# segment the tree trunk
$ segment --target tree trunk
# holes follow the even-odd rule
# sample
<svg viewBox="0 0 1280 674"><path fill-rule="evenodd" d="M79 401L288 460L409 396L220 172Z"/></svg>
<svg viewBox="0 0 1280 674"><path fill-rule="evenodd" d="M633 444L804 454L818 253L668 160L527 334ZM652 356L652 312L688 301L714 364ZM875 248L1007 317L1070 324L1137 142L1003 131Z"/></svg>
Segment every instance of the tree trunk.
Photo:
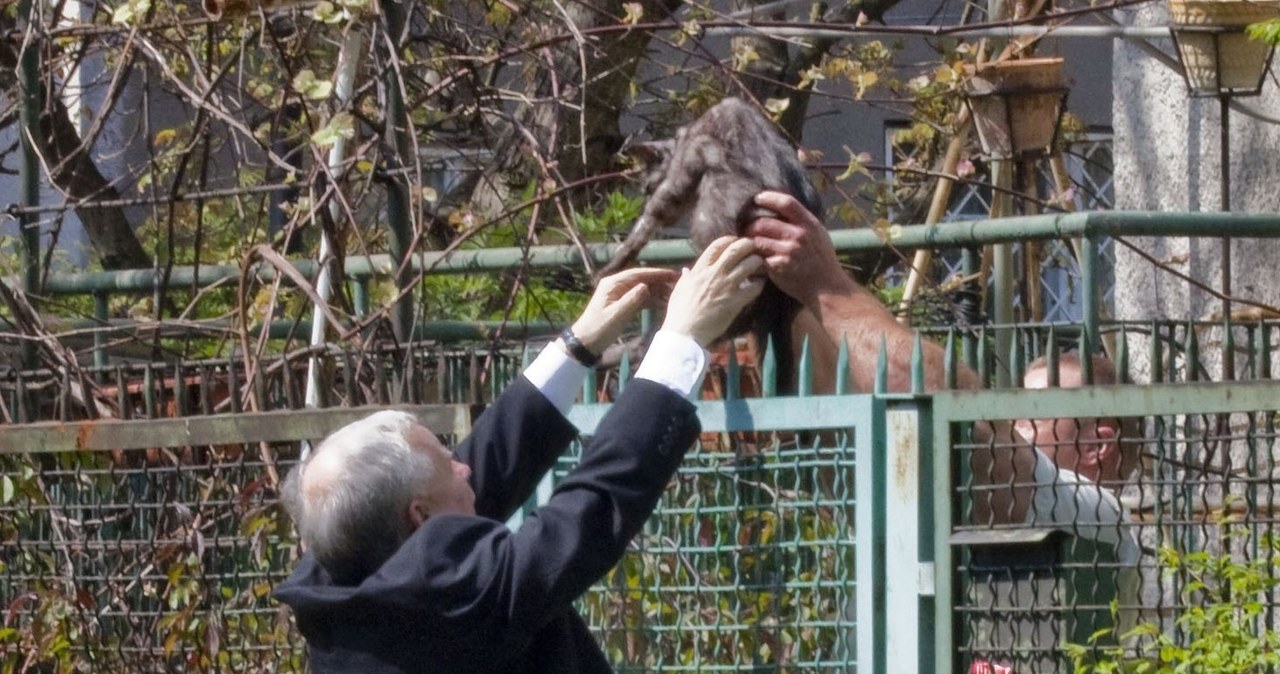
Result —
<svg viewBox="0 0 1280 674"><path fill-rule="evenodd" d="M58 97L49 95L47 81L42 79L38 95L43 104L39 117L39 132L34 139L34 144L46 167L51 170L50 181L70 199L76 201L86 200L101 201L121 199L121 194L101 173L94 164L88 150L92 143L82 139L64 104ZM87 204L74 209L94 249L105 269L146 268L152 266L150 257L144 250L122 208L118 206L101 207ZM15 76L19 59L19 46L11 41L5 41L0 47L0 83L6 90L16 91L19 85ZM39 71L48 72L43 63Z"/></svg>
<svg viewBox="0 0 1280 674"><path fill-rule="evenodd" d="M652 39L647 31L628 31L591 37L582 43L570 42L535 54L543 59L525 89L529 100L550 102L522 105L511 122L505 122L494 152L497 170L508 177L505 185L482 181L473 200L488 210L495 210L507 195L499 193L504 188L519 188L537 176L544 166L551 167L557 183L565 185L612 170L615 156L625 140L619 124L637 70ZM624 0L606 0L600 3L570 3L565 6L566 19L580 31L618 23L616 17L627 14ZM673 12L682 4L675 0L642 0L645 21L661 20ZM579 189L570 194L571 201L582 202L595 191Z"/></svg>

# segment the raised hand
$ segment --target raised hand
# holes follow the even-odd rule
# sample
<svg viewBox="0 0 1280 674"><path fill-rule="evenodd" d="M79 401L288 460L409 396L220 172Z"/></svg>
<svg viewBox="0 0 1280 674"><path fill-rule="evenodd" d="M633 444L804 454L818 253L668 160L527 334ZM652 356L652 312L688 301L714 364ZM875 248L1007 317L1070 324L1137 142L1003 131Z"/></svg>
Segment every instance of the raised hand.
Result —
<svg viewBox="0 0 1280 674"><path fill-rule="evenodd" d="M601 279L582 314L572 326L572 331L589 351L598 355L620 336L627 322L651 300L665 298L680 275L674 270L654 268L631 268Z"/></svg>
<svg viewBox="0 0 1280 674"><path fill-rule="evenodd" d="M741 311L760 294L764 285L765 265L750 239L727 236L713 241L690 269L686 269L672 290L663 328L687 335L704 347L722 335Z"/></svg>
<svg viewBox="0 0 1280 674"><path fill-rule="evenodd" d="M767 265L770 279L785 292L812 308L819 293L826 291L844 293L853 292L854 281L844 273L828 234L822 223L797 200L784 193L765 191L756 196L755 204L776 214L759 218L749 224L744 233L752 241Z"/></svg>

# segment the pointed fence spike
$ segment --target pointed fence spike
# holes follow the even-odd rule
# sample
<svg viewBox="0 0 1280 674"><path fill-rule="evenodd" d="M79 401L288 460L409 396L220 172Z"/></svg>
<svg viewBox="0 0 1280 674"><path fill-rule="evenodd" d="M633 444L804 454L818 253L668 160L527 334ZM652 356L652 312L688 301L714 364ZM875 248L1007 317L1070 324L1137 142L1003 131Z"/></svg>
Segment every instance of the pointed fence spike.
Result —
<svg viewBox="0 0 1280 674"><path fill-rule="evenodd" d="M913 395L919 395L924 394L924 363L922 337L919 331L915 331L912 351L910 363L911 373L911 387Z"/></svg>
<svg viewBox="0 0 1280 674"><path fill-rule="evenodd" d="M1224 319L1222 328L1223 332L1222 363L1222 381L1229 381L1235 379L1235 347L1233 325L1229 314Z"/></svg>
<svg viewBox="0 0 1280 674"><path fill-rule="evenodd" d="M849 346L846 336L842 336L837 356L835 378L835 393L838 395L848 394L851 390L849 378L850 366Z"/></svg>
<svg viewBox="0 0 1280 674"><path fill-rule="evenodd" d="M229 408L231 413L236 414L241 412L242 395L238 379L237 364L226 360L226 372ZM121 419L128 419L127 413L130 407L126 402L126 398L122 397L119 400ZM117 385L123 385L123 381L119 380L119 376L123 374L123 370L117 370ZM350 378L344 375L344 383ZM349 401L346 405L353 405Z"/></svg>
<svg viewBox="0 0 1280 674"><path fill-rule="evenodd" d="M1010 381L1012 386L1016 387L1020 387L1023 381L1024 369L1024 359L1022 353L1022 333L1015 328L1013 337L1010 341L1010 347L1008 355L1008 367L1010 374Z"/></svg>
<svg viewBox="0 0 1280 674"><path fill-rule="evenodd" d="M800 358L798 365L798 383L797 392L798 396L805 397L812 395L813 386L812 381L812 361L809 336L806 334L802 342Z"/></svg>
<svg viewBox="0 0 1280 674"><path fill-rule="evenodd" d="M877 394L884 394L887 390L888 362L886 338L882 335L878 352L874 383L874 392Z"/></svg>
<svg viewBox="0 0 1280 674"><path fill-rule="evenodd" d="M955 328L949 328L946 342L944 356L944 368L945 384L947 389L955 389L957 381L956 360L956 332Z"/></svg>
<svg viewBox="0 0 1280 674"><path fill-rule="evenodd" d="M1164 365L1163 360L1162 337L1159 324L1155 321L1152 321L1150 330L1149 357L1149 366L1150 374L1149 378L1151 383L1161 383L1163 380Z"/></svg>
<svg viewBox="0 0 1280 674"><path fill-rule="evenodd" d="M117 403L120 419L126 420L132 417L131 408L123 366L115 365L113 372L117 395ZM228 368L228 382L229 400L234 412L238 404L238 394L234 376L234 365Z"/></svg>
<svg viewBox="0 0 1280 674"><path fill-rule="evenodd" d="M1116 384L1125 384L1129 383L1129 377L1128 373L1129 365L1129 355L1127 343L1127 331L1124 325L1121 325L1116 344Z"/></svg>
<svg viewBox="0 0 1280 674"><path fill-rule="evenodd" d="M979 374L980 386L985 389L990 387L991 380L989 351L990 347L987 336L987 330L984 325L979 331L979 335L977 343L978 359L977 361Z"/></svg>
<svg viewBox="0 0 1280 674"><path fill-rule="evenodd" d="M155 397L154 364L147 364L144 369L144 409L147 417L152 419L157 418L157 409Z"/></svg>
<svg viewBox="0 0 1280 674"><path fill-rule="evenodd" d="M1050 325L1046 347L1046 372L1047 386L1051 388L1058 387L1060 382L1059 373L1059 359L1060 353L1057 341L1056 331L1053 325Z"/></svg>
<svg viewBox="0 0 1280 674"><path fill-rule="evenodd" d="M618 370L618 391L619 395L623 392L631 379L633 375L629 351L624 349L622 355Z"/></svg>
<svg viewBox="0 0 1280 674"><path fill-rule="evenodd" d="M1079 336L1078 345L1078 357L1080 365L1080 373L1082 385L1088 386L1093 385L1094 381L1093 377L1092 346L1089 330L1082 330Z"/></svg>
<svg viewBox="0 0 1280 674"><path fill-rule="evenodd" d="M1185 355L1184 363L1186 371L1186 381L1193 382L1199 380L1199 362L1200 358L1197 332L1194 323L1188 319L1186 326Z"/></svg>
<svg viewBox="0 0 1280 674"><path fill-rule="evenodd" d="M597 370L589 367L583 383L582 395L582 399L585 404L593 404L598 402L597 393Z"/></svg>
<svg viewBox="0 0 1280 674"><path fill-rule="evenodd" d="M762 397L775 397L777 394L777 370L775 348L772 336L768 336L761 369L762 387Z"/></svg>
<svg viewBox="0 0 1280 674"><path fill-rule="evenodd" d="M189 414L187 389L184 383L184 373L181 364L177 363L174 367L174 390L173 395L176 414L180 416L186 416ZM291 371L287 362L284 369L286 373Z"/></svg>
<svg viewBox="0 0 1280 674"><path fill-rule="evenodd" d="M1247 338L1246 350L1248 359L1245 369L1245 378L1252 380L1257 379L1258 375L1258 352L1259 352L1257 340L1260 332L1261 322L1257 324L1252 324L1245 327Z"/></svg>
<svg viewBox="0 0 1280 674"><path fill-rule="evenodd" d="M741 397L741 371L736 350L736 340L730 340L727 349L726 378L724 396L724 400L733 400Z"/></svg>
<svg viewBox="0 0 1280 674"><path fill-rule="evenodd" d="M1259 378L1265 380L1270 380L1272 369L1271 365L1272 353L1270 339L1270 325L1263 321L1260 327L1260 345Z"/></svg>

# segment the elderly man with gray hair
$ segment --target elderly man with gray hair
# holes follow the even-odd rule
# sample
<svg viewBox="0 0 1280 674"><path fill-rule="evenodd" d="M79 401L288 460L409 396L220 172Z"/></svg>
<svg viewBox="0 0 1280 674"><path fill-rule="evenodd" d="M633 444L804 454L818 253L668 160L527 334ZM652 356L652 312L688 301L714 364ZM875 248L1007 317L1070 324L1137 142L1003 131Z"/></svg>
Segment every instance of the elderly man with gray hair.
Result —
<svg viewBox="0 0 1280 674"><path fill-rule="evenodd" d="M408 413L382 411L332 433L286 480L286 501L307 551L290 578L276 589L275 597L291 606L308 645L312 672L330 672L608 672L612 669L571 602L615 565L654 507L700 427L690 397L697 389L708 362L704 347L724 332L735 317L763 288L764 263L749 240L728 237L715 241L685 274L659 269L631 269L602 280L580 319L536 359L477 420L470 435L451 452ZM575 468L557 486L552 496L513 532L502 523L522 504L577 433L565 417L591 363L646 301L670 288L667 314L635 376L602 421Z"/></svg>

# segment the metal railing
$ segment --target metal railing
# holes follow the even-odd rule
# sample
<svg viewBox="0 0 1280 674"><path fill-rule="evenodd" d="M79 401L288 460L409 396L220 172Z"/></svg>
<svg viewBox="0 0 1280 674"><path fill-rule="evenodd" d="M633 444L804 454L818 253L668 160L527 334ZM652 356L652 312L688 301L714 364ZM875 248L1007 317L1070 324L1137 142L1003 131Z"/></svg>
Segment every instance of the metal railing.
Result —
<svg viewBox="0 0 1280 674"><path fill-rule="evenodd" d="M934 644L937 671L965 671L975 659L1010 665L1018 672L1076 672L1067 644L1083 646L1082 663L1102 659L1158 660L1151 648L1160 635L1185 644L1194 636L1179 619L1224 597L1205 590L1223 580L1207 569L1211 559L1224 559L1242 567L1258 563L1274 572L1269 541L1275 534L1277 459L1280 455L1274 418L1280 402L1280 382L1265 382L1093 387L1072 390L944 392L933 397L932 477L949 488L930 504L934 525L929 562L937 565ZM996 514L980 518L973 506L991 483L968 467L976 452L1013 447L1012 430L978 443L969 438L973 422L996 424L1047 417L1072 420L1078 430L1104 419L1130 420L1135 437L1122 437L1123 447L1141 457L1141 467L1126 480L1104 483L1125 509L1118 519L1085 512L1072 522L1001 522ZM1280 597L1263 579L1262 587L1227 601L1258 604L1259 616L1244 623L1257 639L1280 623ZM1063 498L1072 491L1101 488L1086 480L1057 493ZM1130 553L1098 540L1118 540ZM1143 637L1130 631L1146 625Z"/></svg>
<svg viewBox="0 0 1280 674"><path fill-rule="evenodd" d="M1280 216L1272 214L1097 211L1040 215L897 227L885 233L867 229L832 230L831 238L841 252L894 249L904 253L919 248L962 248L995 243L1073 239L1080 240L1081 321L1093 351L1098 348L1103 318L1100 308L1098 253L1103 238L1134 236L1173 236L1204 237L1206 232L1230 230L1235 238L1280 238ZM47 296L92 295L95 299L94 320L100 328L110 326L107 310L109 297L116 293L152 293L160 287L198 289L240 278L241 267L230 265L206 265L199 268L175 267L165 272L156 269L52 275L40 291ZM616 244L595 244L580 248L572 246L536 246L525 248L498 248L414 253L408 266L412 271L435 274L456 274L501 271L518 265L533 268L579 267L584 250L597 264L609 259ZM390 275L394 266L387 254L346 258L343 275L357 290L353 294L357 316L367 312L367 284L372 278ZM694 252L686 240L652 241L641 254L640 261L655 264L678 264L692 259ZM445 334L480 336L491 333L498 325L466 325L423 323L419 336ZM247 270L250 277L262 281L275 281L280 271L260 263ZM312 279L319 270L313 260L300 260L289 263L304 277ZM273 334L306 334L298 323L286 321L272 327ZM528 329L534 334L547 334L551 326L534 325ZM118 322L109 329L120 332L131 326ZM1235 298L1239 305L1257 306L1244 298Z"/></svg>
<svg viewBox="0 0 1280 674"><path fill-rule="evenodd" d="M962 671L974 658L1017 663L1022 671L1065 671L1065 645L1109 624L1112 598L1131 616L1165 629L1196 601L1188 574L1163 576L1155 552L1164 546L1182 553L1230 553L1245 562L1256 558L1274 520L1276 439L1274 419L1280 384L1267 382L1118 386L1035 392L1004 390L944 392L931 396L846 395L701 402L705 435L689 456L652 520L616 570L582 599L581 608L614 664L623 671L888 671ZM0 539L0 591L10 607L0 642L0 662L65 658L105 671L301 671L305 658L286 611L268 601L269 590L291 567L298 552L277 504L274 485L297 455L297 440L318 438L372 407L200 415L208 411L199 382L173 410L194 416L166 418L159 393L149 405L142 391L127 390L128 400L154 419L50 422L0 427L0 518L6 535ZM1085 420L1119 416L1145 420L1139 444L1146 467L1121 493L1131 516L1115 525L1135 532L1142 546L1138 594L1119 595L1115 554L1073 535L1069 525L1019 527L975 521L967 504L981 484L963 468L979 445L965 438L972 422L1047 416ZM440 433L465 434L473 405L416 403L399 399ZM594 401L602 382L592 380L572 419L588 434L609 407ZM730 369L714 374L724 392L761 375ZM1018 539L974 543L974 535L1020 532ZM1036 550L1016 549L1029 530L1043 545ZM472 376L468 359L445 378ZM334 402L386 403L385 399L334 397ZM554 472L562 475L575 461L571 452ZM1267 625L1278 608L1266 597ZM288 397L280 391L264 400L275 405ZM902 653L920 654L909 667Z"/></svg>

